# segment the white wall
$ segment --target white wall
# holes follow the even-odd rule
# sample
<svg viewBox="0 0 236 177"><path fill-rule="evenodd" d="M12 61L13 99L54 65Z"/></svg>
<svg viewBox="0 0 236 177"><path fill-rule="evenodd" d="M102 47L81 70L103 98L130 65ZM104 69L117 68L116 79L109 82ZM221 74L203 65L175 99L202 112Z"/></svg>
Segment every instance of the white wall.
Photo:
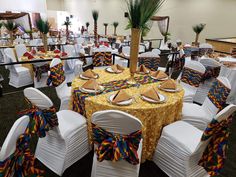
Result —
<svg viewBox="0 0 236 177"><path fill-rule="evenodd" d="M0 0L0 11L11 11L28 12L33 12L46 13L47 9L46 2L46 0Z"/></svg>
<svg viewBox="0 0 236 177"><path fill-rule="evenodd" d="M236 13L236 0L166 0L166 1L157 15L166 15L170 16L170 26L169 30L172 35L172 40L181 39L185 42L192 42L195 36L192 30L192 26L199 23L206 23L206 27L200 37L201 42L206 38L227 37L231 37L236 36L236 19L235 21ZM126 34L130 32L124 29L127 23L127 19L123 17L126 10L125 0L64 0L64 6L65 10L74 15L78 16L79 21L83 24L88 21L90 22L90 32L93 28L93 21L91 13L92 9L96 9L99 10L99 17L98 21L99 25L98 29L99 33L104 33L103 23L111 23L117 20L120 24L117 30L118 34ZM154 23L152 29L146 38L159 38L161 37L156 23ZM113 27L109 25L108 30L109 34L113 33Z"/></svg>

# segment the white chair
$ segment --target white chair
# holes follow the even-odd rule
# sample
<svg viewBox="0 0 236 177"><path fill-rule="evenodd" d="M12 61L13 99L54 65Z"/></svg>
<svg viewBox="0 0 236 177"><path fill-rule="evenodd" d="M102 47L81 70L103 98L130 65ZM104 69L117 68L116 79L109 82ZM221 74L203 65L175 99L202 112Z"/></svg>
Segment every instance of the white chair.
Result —
<svg viewBox="0 0 236 177"><path fill-rule="evenodd" d="M182 116L182 120L183 120L191 124L201 130L204 130L209 122L210 122L217 113L219 110L219 109L207 96L204 102L201 106L197 104L191 103L183 103ZM229 81L226 77L218 77L217 80L221 82L226 88L231 89L231 85ZM218 89L216 94L223 96L226 94L222 92L223 91Z"/></svg>
<svg viewBox="0 0 236 177"><path fill-rule="evenodd" d="M69 109L69 101L71 97L71 87L68 87L67 84L66 79L64 82L59 85L60 86L55 87L58 98L61 100L60 109L61 110L65 110ZM50 65L50 69L51 68L63 62L60 59L56 58L54 58L51 63ZM50 72L49 73L50 75Z"/></svg>
<svg viewBox="0 0 236 177"><path fill-rule="evenodd" d="M35 157L39 160L46 166L54 172L60 176L62 176L63 172L69 167L73 164L80 159L90 151L88 140L86 120L84 117L77 113L70 110L64 110L57 112L58 121L59 125L48 132L47 133L46 137L38 139L37 147L36 148ZM53 106L52 101L48 97L38 90L32 87L24 89L24 94L27 99L33 104L39 108L43 110L43 109L47 109Z"/></svg>
<svg viewBox="0 0 236 177"><path fill-rule="evenodd" d="M10 72L10 76L9 85L10 85L17 88L32 84L33 82L30 72L28 68L24 67L20 64L16 64L18 65L11 65L7 66L7 70L8 68ZM4 50L5 56L6 61L4 62L9 63L16 62L16 60L13 49L12 48L8 48Z"/></svg>
<svg viewBox="0 0 236 177"><path fill-rule="evenodd" d="M203 43L199 45L199 55L200 57L206 55L206 54L210 54L213 53L213 46L211 44L207 43Z"/></svg>
<svg viewBox="0 0 236 177"><path fill-rule="evenodd" d="M14 40L14 44L24 44L24 40L21 38L17 38Z"/></svg>
<svg viewBox="0 0 236 177"><path fill-rule="evenodd" d="M154 163L156 163L160 169L164 171L168 176L177 177L202 177L209 176L207 172L203 167L198 165L198 163L201 158L203 153L209 142L210 141L201 141L201 138L204 132L200 130L188 123L183 121L178 121L163 128L162 134L155 151L153 158ZM230 105L221 111L216 115L216 120L219 122L229 117L232 113L236 111L236 105Z"/></svg>
<svg viewBox="0 0 236 177"><path fill-rule="evenodd" d="M131 56L130 55L130 46L122 46L122 53L127 57Z"/></svg>
<svg viewBox="0 0 236 177"><path fill-rule="evenodd" d="M73 59L69 60L65 60L64 65L65 73L67 81L67 83L70 82L72 82L75 76L81 74L79 73L83 72L83 62L77 59ZM75 47L72 45L64 45L63 47L65 52L68 54L68 57L74 57L79 56L76 53Z"/></svg>
<svg viewBox="0 0 236 177"><path fill-rule="evenodd" d="M123 135L127 135L136 131L142 129L142 125L141 121L136 118L135 117L121 111L113 110L107 110L105 111L101 111L97 112L92 115L92 123L112 133L115 133ZM115 162L104 160L101 162L97 161L97 156L94 152L92 171L91 177L103 177L107 176L112 177L119 177L123 176L130 177L138 177L139 173L140 166L140 162L138 165L133 165L129 163L126 161L122 160ZM138 152L139 161L141 160L142 144L142 140L141 140L139 145Z"/></svg>
<svg viewBox="0 0 236 177"><path fill-rule="evenodd" d="M198 88L193 100L195 101L193 102L196 102L200 104L202 104L207 96L208 92L210 89L212 85L212 83L217 79L213 77L211 78L210 78L206 80L202 83L200 85ZM203 58L198 61L206 67L206 73L209 66L211 68L214 68L212 69L217 68L221 66L221 64L214 59L208 58Z"/></svg>
<svg viewBox="0 0 236 177"><path fill-rule="evenodd" d="M85 42L85 38L79 37L81 38L76 38L77 45L78 44L83 44L81 43Z"/></svg>
<svg viewBox="0 0 236 177"><path fill-rule="evenodd" d="M185 92L184 95L184 102L193 102L193 99L196 93L199 86L197 87L193 85L190 84L192 83L191 80L192 80L198 84L196 85L200 85L200 83L202 79L202 77L206 70L205 68L200 62L196 61L189 61L191 62L187 62L184 67L183 70L182 74L180 76L180 83L183 88ZM194 75L192 77L191 72L190 75L188 75L192 78L189 78L187 77L189 72L193 71ZM196 74L199 73L200 73L200 75ZM191 69L188 71L186 70ZM184 77L183 75L184 72Z"/></svg>
<svg viewBox="0 0 236 177"><path fill-rule="evenodd" d="M162 54L161 53L160 49L152 49L152 52L158 55Z"/></svg>
<svg viewBox="0 0 236 177"><path fill-rule="evenodd" d="M26 132L25 131L29 123L29 117L25 115L16 120L15 122L11 128L4 142L2 148L1 146L0 155L0 162L4 161L5 160L15 152L16 148L16 143L20 135L21 135Z"/></svg>
<svg viewBox="0 0 236 177"><path fill-rule="evenodd" d="M16 54L19 62L20 60L21 62L21 57L23 56L26 51L27 53L27 49L25 45L26 44L18 44L16 45L15 46Z"/></svg>

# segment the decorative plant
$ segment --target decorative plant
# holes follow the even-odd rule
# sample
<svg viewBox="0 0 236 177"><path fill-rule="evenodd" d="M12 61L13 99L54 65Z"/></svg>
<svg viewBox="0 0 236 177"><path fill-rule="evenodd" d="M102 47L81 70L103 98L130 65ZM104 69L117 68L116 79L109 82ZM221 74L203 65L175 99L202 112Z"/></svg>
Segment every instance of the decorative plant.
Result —
<svg viewBox="0 0 236 177"><path fill-rule="evenodd" d="M67 19L66 17L66 21L64 21L63 25L66 26L66 37L68 41L69 35L69 26L73 24L71 22L68 17Z"/></svg>
<svg viewBox="0 0 236 177"><path fill-rule="evenodd" d="M195 41L195 45L199 44L198 43L199 36L201 32L202 32L205 27L206 24L201 24L203 23L199 24L198 24L192 27L194 32L196 33Z"/></svg>
<svg viewBox="0 0 236 177"><path fill-rule="evenodd" d="M1 21L0 23L0 38L1 36L1 29L4 25Z"/></svg>
<svg viewBox="0 0 236 177"><path fill-rule="evenodd" d="M43 40L44 48L45 51L47 51L47 33L48 33L50 29L50 25L48 21L46 19L45 21L41 19L40 18L37 22L36 20L36 25L37 29L41 32Z"/></svg>
<svg viewBox="0 0 236 177"><path fill-rule="evenodd" d="M86 27L88 33L88 28L90 24L89 22L86 22Z"/></svg>
<svg viewBox="0 0 236 177"><path fill-rule="evenodd" d="M114 34L116 37L117 33L116 35L116 30L119 24L118 22L113 22L114 30Z"/></svg>
<svg viewBox="0 0 236 177"><path fill-rule="evenodd" d="M146 27L142 28L141 35L141 40L143 43L143 37L147 36L147 35L149 32L152 26L152 22L150 21L144 26Z"/></svg>
<svg viewBox="0 0 236 177"><path fill-rule="evenodd" d="M99 13L98 11L94 10L93 9L92 14L94 22L94 34L95 46L97 46L98 41L97 28L97 24Z"/></svg>
<svg viewBox="0 0 236 177"><path fill-rule="evenodd" d="M5 22L4 25L5 27L8 31L10 35L10 41L12 45L13 43L13 37L14 31L15 33L19 25L11 20L7 20L6 24Z"/></svg>
<svg viewBox="0 0 236 177"><path fill-rule="evenodd" d="M168 32L167 32L163 35L164 37L164 43L166 43L169 39L170 41L170 37L172 35Z"/></svg>
<svg viewBox="0 0 236 177"><path fill-rule="evenodd" d="M107 29L108 23L105 23L103 24L105 28L105 35L107 35Z"/></svg>
<svg viewBox="0 0 236 177"><path fill-rule="evenodd" d="M151 17L155 15L160 8L164 0L127 0L128 14L128 22L127 29L131 28L131 39L130 60L130 75L131 73L130 83L135 83L134 79L134 75L136 71L137 67L137 63L139 50L139 46L141 33L143 29L147 28L147 26Z"/></svg>

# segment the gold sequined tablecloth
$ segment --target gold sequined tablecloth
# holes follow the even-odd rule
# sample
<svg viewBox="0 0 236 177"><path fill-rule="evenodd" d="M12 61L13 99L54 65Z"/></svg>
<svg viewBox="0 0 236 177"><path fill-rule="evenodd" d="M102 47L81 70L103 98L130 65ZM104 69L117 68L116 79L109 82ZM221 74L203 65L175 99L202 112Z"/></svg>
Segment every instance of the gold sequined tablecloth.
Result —
<svg viewBox="0 0 236 177"><path fill-rule="evenodd" d="M88 124L89 134L91 137L91 120L92 114L98 111L111 109L116 110L120 110L128 113L140 119L143 125L142 134L143 132L143 139L142 160L143 163L146 159L151 160L157 144L157 142L161 134L161 131L164 126L169 124L180 119L180 115L182 110L184 90L176 93L170 93L159 90L161 91L159 92L167 97L167 102L162 104L152 104L142 100L139 95L143 91L152 86L157 86L162 82L158 82L154 83L142 85L138 88L136 87L132 87L124 90L129 94L135 97L135 101L131 105L127 106L117 106L112 104L107 101L108 96L116 92L111 92L94 96L87 97L85 101L86 118L88 119ZM94 71L99 74L99 78L97 80L98 83L105 83L110 81L128 79L129 77L129 71L127 68L122 74L110 74L103 70L95 69ZM76 78L72 83L72 91L76 88L80 87L86 81Z"/></svg>

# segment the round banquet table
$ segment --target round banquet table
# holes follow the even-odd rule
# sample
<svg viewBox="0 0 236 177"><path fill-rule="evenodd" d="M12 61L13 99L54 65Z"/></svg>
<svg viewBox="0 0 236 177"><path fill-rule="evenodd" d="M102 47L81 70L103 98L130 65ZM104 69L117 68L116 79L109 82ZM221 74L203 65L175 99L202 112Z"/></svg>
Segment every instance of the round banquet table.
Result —
<svg viewBox="0 0 236 177"><path fill-rule="evenodd" d="M158 80L158 82L140 85L139 87L136 86L125 89L127 93L135 98L132 104L127 106L119 106L111 104L108 100L108 96L117 92L118 91L110 91L112 92L98 94L94 96L89 96L84 99L84 106L85 112L82 114L87 118L89 135L90 139L92 130L91 125L91 120L92 114L98 111L105 110L120 110L128 113L136 117L141 121L143 125L142 132L143 138L142 161L143 163L146 159L151 160L154 152L163 127L167 125L180 119L182 109L184 92L182 88L180 92L172 93L166 92L159 90L159 92L167 97L167 102L160 104L152 104L141 99L140 97L140 93L154 85L154 88L162 82ZM94 72L100 75L96 82L100 83L100 84L109 82L114 81L124 80L129 78L129 70L125 69L121 74L115 74L109 73L104 70L100 69L95 69ZM76 93L81 85L87 81L83 80L78 77L76 77L72 83L72 103L73 110L79 112L76 108L79 103L78 99L80 99ZM137 74L136 76L141 76Z"/></svg>

